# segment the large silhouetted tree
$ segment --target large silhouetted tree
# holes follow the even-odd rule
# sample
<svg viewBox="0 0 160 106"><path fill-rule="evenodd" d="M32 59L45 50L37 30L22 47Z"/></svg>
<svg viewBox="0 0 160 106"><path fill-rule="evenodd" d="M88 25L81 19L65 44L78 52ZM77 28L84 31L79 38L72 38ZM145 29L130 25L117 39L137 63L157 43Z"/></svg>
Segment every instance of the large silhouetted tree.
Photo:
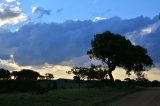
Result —
<svg viewBox="0 0 160 106"><path fill-rule="evenodd" d="M116 67L122 67L127 70L128 75L131 71L134 71L135 73L144 71L153 64L152 60L147 54L147 50L143 48L140 46L134 45L128 40L124 37L118 34L116 34L112 33L108 31L101 34L97 34L91 42L92 48L87 53L90 57L91 58L101 60L103 64L107 67L108 74L113 85L114 85L114 79L112 75L112 71L114 71Z"/></svg>

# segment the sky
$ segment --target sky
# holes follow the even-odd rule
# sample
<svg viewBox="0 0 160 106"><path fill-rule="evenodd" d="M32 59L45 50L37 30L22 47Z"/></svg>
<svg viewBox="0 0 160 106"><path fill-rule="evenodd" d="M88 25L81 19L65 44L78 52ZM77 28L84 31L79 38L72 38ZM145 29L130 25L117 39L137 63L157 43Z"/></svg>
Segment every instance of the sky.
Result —
<svg viewBox="0 0 160 106"><path fill-rule="evenodd" d="M160 80L160 73L159 69L160 65L160 48L159 44L160 40L160 24L159 15L160 11L159 0L114 0L0 0L0 68L5 68L12 71L15 70L20 70L24 68L31 69L35 70L42 74L49 72L54 74L55 78L71 78L74 76L66 74L66 71L69 71L72 67L77 66L88 66L92 63L100 63L94 60L90 60L86 53L91 47L90 43L96 33L102 33L106 31L110 31L114 33L118 33L130 40L133 44L140 45L148 50L148 55L150 55L154 62L155 67L149 70L147 77L151 80ZM124 70L120 68L116 68L118 69L113 73L116 78L121 79L127 77ZM136 76L132 76L133 78Z"/></svg>
<svg viewBox="0 0 160 106"><path fill-rule="evenodd" d="M42 9L51 11L51 13L49 17L47 17L47 16L41 19L41 21L48 22L63 22L67 20L77 19L84 20L89 19L93 19L96 17L101 17L110 18L114 16L118 16L124 19L134 18L135 17L143 15L144 16L153 17L158 14L160 9L159 4L160 1L158 0L147 0L149 1L143 0L98 0L53 0L19 0L21 3L21 7L25 13L31 17L34 21L38 21L35 16L31 13L31 8L36 7L41 7Z"/></svg>

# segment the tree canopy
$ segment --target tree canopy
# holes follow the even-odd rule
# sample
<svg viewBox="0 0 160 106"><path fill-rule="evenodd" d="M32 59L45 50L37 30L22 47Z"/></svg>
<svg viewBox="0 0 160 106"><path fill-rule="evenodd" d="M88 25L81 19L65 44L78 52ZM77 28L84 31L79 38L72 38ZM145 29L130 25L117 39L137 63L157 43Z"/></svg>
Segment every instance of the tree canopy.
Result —
<svg viewBox="0 0 160 106"><path fill-rule="evenodd" d="M8 70L1 68L0 71L0 79L9 79L10 77L10 72Z"/></svg>
<svg viewBox="0 0 160 106"><path fill-rule="evenodd" d="M107 70L105 69L100 65L96 66L96 65L91 64L91 67L74 67L70 70L72 71L67 71L68 74L74 74L74 76L75 74L74 79L85 80L83 79L94 80L104 80L107 76Z"/></svg>
<svg viewBox="0 0 160 106"><path fill-rule="evenodd" d="M86 76L85 74L87 69L86 67L74 67L70 70L72 71L67 71L68 74L74 74L76 76L74 77L78 79L79 77L79 80L84 80Z"/></svg>
<svg viewBox="0 0 160 106"><path fill-rule="evenodd" d="M132 71L134 71L136 73L140 72L145 71L147 67L151 67L153 65L153 61L152 60L147 54L147 50L140 46L136 45L134 45L128 40L124 37L118 34L116 34L112 33L108 31L101 34L96 34L94 38L91 42L92 49L87 52L87 54L91 57L89 58L101 60L103 64L107 66L108 70L107 70L111 81L114 85L114 79L112 75L112 71L114 71L116 67L122 67L127 70L127 74L128 74Z"/></svg>
<svg viewBox="0 0 160 106"><path fill-rule="evenodd" d="M54 75L50 73L46 73L45 76L47 80L50 80L54 78Z"/></svg>
<svg viewBox="0 0 160 106"><path fill-rule="evenodd" d="M41 75L39 73L29 69L23 69L17 73L16 74L17 79L36 79Z"/></svg>

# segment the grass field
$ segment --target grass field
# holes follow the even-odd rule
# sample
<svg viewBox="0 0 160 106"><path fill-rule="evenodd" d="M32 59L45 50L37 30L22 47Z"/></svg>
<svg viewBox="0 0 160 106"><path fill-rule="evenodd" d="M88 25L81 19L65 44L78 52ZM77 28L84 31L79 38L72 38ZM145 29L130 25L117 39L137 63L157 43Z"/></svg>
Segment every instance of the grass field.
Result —
<svg viewBox="0 0 160 106"><path fill-rule="evenodd" d="M104 88L92 88L68 89L55 90L51 92L45 94L41 94L23 93L3 94L0 95L0 106L97 106L109 103L109 101L111 101L117 97L131 92L135 90L136 89L128 88L116 88L106 87Z"/></svg>

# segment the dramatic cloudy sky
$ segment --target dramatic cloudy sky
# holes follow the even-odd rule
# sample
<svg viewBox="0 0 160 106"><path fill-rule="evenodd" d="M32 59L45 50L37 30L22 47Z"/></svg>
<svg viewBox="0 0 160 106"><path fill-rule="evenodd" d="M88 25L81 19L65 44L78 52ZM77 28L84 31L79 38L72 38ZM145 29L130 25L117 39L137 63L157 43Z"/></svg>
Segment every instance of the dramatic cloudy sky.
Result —
<svg viewBox="0 0 160 106"><path fill-rule="evenodd" d="M72 66L89 66L92 62L86 54L86 51L90 49L90 42L93 38L95 34L104 32L105 31L111 31L115 33L119 33L129 39L135 44L141 45L148 50L148 54L151 56L155 63L155 67L148 72L148 78L152 80L156 79L160 81L160 48L159 44L160 40L160 19L159 15L160 9L160 0L145 1L147 0L105 0L0 0L0 67L6 68L10 70L19 70L25 68L33 69L43 74L47 72L53 73L56 78L72 78L72 75L67 75L66 71L70 70ZM126 76L123 69L118 69L113 73L116 78L122 79Z"/></svg>

